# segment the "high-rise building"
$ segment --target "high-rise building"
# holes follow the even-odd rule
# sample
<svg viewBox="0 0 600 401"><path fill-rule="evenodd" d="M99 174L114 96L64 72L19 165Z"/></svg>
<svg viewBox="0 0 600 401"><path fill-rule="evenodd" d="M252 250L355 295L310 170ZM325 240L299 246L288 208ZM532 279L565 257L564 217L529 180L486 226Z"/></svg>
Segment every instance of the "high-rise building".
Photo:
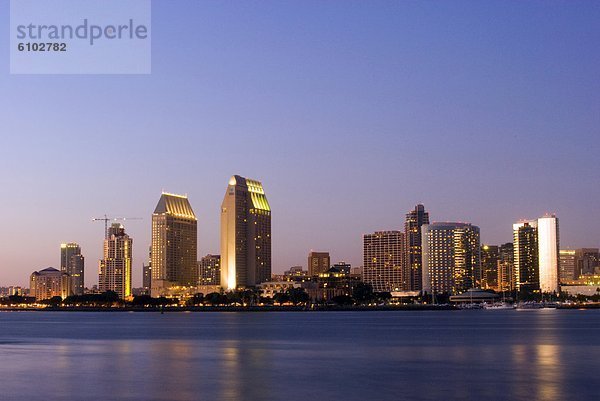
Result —
<svg viewBox="0 0 600 401"><path fill-rule="evenodd" d="M426 224L422 226L423 261L423 291L430 293L449 293L458 294L476 286L480 285L481 275L480 232L478 227L467 223L438 223Z"/></svg>
<svg viewBox="0 0 600 401"><path fill-rule="evenodd" d="M198 262L199 270L199 281L198 285L204 286L208 286L213 285L213 286L220 285L220 278L221 274L220 263L221 259L220 255L209 254L201 258L202 259Z"/></svg>
<svg viewBox="0 0 600 401"><path fill-rule="evenodd" d="M151 262L152 248L153 247L149 246L148 255L148 262L142 264L142 283L143 293L147 295L151 295L151 283L152 277L151 266Z"/></svg>
<svg viewBox="0 0 600 401"><path fill-rule="evenodd" d="M61 244L61 261L60 268L61 272L69 274L71 282L71 290L74 295L82 295L84 291L84 265L85 259L81 253L81 249L79 245L75 243L67 243L65 244Z"/></svg>
<svg viewBox="0 0 600 401"><path fill-rule="evenodd" d="M236 175L230 178L221 208L221 286L229 291L239 287L252 287L271 279L271 209L264 191L262 184L258 181Z"/></svg>
<svg viewBox="0 0 600 401"><path fill-rule="evenodd" d="M187 196L163 193L162 194L152 216L151 274L151 293L153 297L161 296L172 293L174 288L189 287L196 287L198 282L197 247L197 220Z"/></svg>
<svg viewBox="0 0 600 401"><path fill-rule="evenodd" d="M559 227L558 220L555 215L547 215L536 220L524 221L513 224L514 263L515 269L515 281L517 290L549 292L559 292Z"/></svg>
<svg viewBox="0 0 600 401"><path fill-rule="evenodd" d="M133 240L127 235L123 226L118 223L113 223L109 229L108 236L104 241L104 247L103 258L99 264L99 288L100 292L112 291L118 294L120 298L125 298L131 296L132 280L132 244Z"/></svg>
<svg viewBox="0 0 600 401"><path fill-rule="evenodd" d="M491 289L496 290L499 285L498 275L499 267L499 260L500 256L499 251L499 247L494 245L483 245L481 248L481 266L482 272L481 287L485 289Z"/></svg>
<svg viewBox="0 0 600 401"><path fill-rule="evenodd" d="M71 285L71 281L69 275L54 268L50 267L42 270L33 272L30 277L30 296L35 297L37 301L48 299L59 296L63 299L72 294Z"/></svg>
<svg viewBox="0 0 600 401"><path fill-rule="evenodd" d="M417 204L415 209L406 214L405 227L405 238L404 277L406 281L403 289L409 291L420 291L422 288L422 242L421 227L425 224L429 224L429 215L422 204Z"/></svg>
<svg viewBox="0 0 600 401"><path fill-rule="evenodd" d="M559 279L559 222L555 215L548 215L537 219L538 233L539 269L540 290L545 293L560 292Z"/></svg>
<svg viewBox="0 0 600 401"><path fill-rule="evenodd" d="M581 248L576 250L576 274L578 279L582 275L586 275L595 274L597 269L600 268L600 253L598 248Z"/></svg>
<svg viewBox="0 0 600 401"><path fill-rule="evenodd" d="M576 250L562 249L559 252L559 267L560 265L559 279L561 283L565 283L576 279Z"/></svg>
<svg viewBox="0 0 600 401"><path fill-rule="evenodd" d="M371 284L375 292L384 292L401 291L405 282L404 277L403 263L404 251L404 233L400 231L379 231L371 234L365 234L363 237L363 278L364 282Z"/></svg>
<svg viewBox="0 0 600 401"><path fill-rule="evenodd" d="M538 239L537 220L531 221L523 221L513 224L513 238L514 262L515 288L519 291L523 290L530 291L534 291L539 290L539 268Z"/></svg>
<svg viewBox="0 0 600 401"><path fill-rule="evenodd" d="M514 251L513 242L501 244L499 249L498 272L498 291L513 291L515 287L514 260Z"/></svg>
<svg viewBox="0 0 600 401"><path fill-rule="evenodd" d="M320 274L328 271L331 266L330 260L330 256L328 252L315 252L311 251L308 255L308 270L309 276L316 276Z"/></svg>

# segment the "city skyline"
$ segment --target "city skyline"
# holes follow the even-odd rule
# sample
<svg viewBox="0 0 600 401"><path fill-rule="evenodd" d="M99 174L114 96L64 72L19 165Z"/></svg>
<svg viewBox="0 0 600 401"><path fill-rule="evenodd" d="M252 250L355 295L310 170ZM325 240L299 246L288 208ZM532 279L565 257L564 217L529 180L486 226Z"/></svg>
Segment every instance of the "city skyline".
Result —
<svg viewBox="0 0 600 401"><path fill-rule="evenodd" d="M343 259L356 266L362 263L362 234L383 230L403 230L405 214L420 202L428 208L431 221L469 221L481 228L481 243L501 244L512 240L511 222L552 212L561 217L561 246L579 248L600 246L600 226L588 222L598 215L600 127L599 53L597 45L600 9L596 2L582 2L571 8L559 2L470 3L370 2L357 3L319 2L252 4L177 1L153 3L152 74L145 76L0 75L0 129L7 143L0 149L1 182L8 230L0 232L0 285L25 285L30 272L59 264L56 248L62 243L77 242L86 258L86 286L95 284L94 263L102 257L102 229L89 219L102 215L144 217L142 221L125 222L127 231L134 238L133 285L141 286L141 271L150 243L150 218L158 192L187 193L198 216L198 256L219 253L219 215L223 183L233 174L259 178L268 187L269 201L274 211L272 264L274 273L305 262L309 249L328 249L334 261ZM128 166L117 174L107 174L107 164ZM9 2L0 2L0 15L9 16ZM0 40L0 53L9 54L9 42ZM9 57L0 60L0 68L9 72Z"/></svg>

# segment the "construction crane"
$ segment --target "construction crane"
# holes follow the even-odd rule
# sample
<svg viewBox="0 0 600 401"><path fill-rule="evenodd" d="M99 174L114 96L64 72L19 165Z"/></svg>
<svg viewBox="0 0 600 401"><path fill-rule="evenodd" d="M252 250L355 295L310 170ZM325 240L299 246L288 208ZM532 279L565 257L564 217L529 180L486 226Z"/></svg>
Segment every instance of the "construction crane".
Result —
<svg viewBox="0 0 600 401"><path fill-rule="evenodd" d="M98 218L93 218L92 221L104 221L105 229L105 239L109 239L108 221L116 221L137 220L142 220L142 218L136 217L108 217L105 213L104 217Z"/></svg>

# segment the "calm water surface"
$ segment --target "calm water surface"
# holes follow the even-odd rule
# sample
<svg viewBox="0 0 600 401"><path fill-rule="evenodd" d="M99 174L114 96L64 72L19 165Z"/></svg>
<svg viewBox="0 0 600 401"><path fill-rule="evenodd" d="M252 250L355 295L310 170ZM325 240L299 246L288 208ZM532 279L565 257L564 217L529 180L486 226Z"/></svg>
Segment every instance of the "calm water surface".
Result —
<svg viewBox="0 0 600 401"><path fill-rule="evenodd" d="M0 312L0 400L18 400L323 400L598 400L600 375L600 311L563 311L559 310L499 311L465 311L391 312L233 313L159 313Z"/></svg>

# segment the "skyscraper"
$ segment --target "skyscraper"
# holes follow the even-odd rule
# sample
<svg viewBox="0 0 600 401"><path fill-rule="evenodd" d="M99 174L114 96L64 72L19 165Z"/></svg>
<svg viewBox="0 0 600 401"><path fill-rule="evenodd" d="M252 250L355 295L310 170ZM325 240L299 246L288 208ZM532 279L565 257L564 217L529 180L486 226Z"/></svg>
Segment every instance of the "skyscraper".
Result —
<svg viewBox="0 0 600 401"><path fill-rule="evenodd" d="M363 237L363 279L366 283L371 284L375 292L384 292L401 291L404 287L404 271L403 267L404 247L404 233L400 231L379 231L371 234L365 234Z"/></svg>
<svg viewBox="0 0 600 401"><path fill-rule="evenodd" d="M512 242L501 245L499 249L498 274L498 291L513 291L515 287L514 260L514 247Z"/></svg>
<svg viewBox="0 0 600 401"><path fill-rule="evenodd" d="M101 292L112 291L118 294L120 298L125 298L131 296L132 278L132 244L133 240L126 234L123 226L118 223L113 223L109 229L108 234L108 238L104 240L104 247L103 258L100 262L99 267L99 289Z"/></svg>
<svg viewBox="0 0 600 401"><path fill-rule="evenodd" d="M535 220L518 222L513 225L514 263L515 285L518 290L549 292L559 292L559 232L558 219L553 215L548 215Z"/></svg>
<svg viewBox="0 0 600 401"><path fill-rule="evenodd" d="M559 282L559 222L555 215L548 215L538 219L538 240L539 262L539 270L540 290L543 292L554 292L558 293L560 291Z"/></svg>
<svg viewBox="0 0 600 401"><path fill-rule="evenodd" d="M594 274L600 266L600 253L598 248L581 248L576 250L576 278L578 278L582 275Z"/></svg>
<svg viewBox="0 0 600 401"><path fill-rule="evenodd" d="M85 259L81 253L81 249L79 245L75 243L68 243L64 244L61 244L61 261L60 268L61 272L66 273L69 275L71 282L70 289L74 295L82 295L84 291L84 263Z"/></svg>
<svg viewBox="0 0 600 401"><path fill-rule="evenodd" d="M221 274L220 263L221 259L220 255L209 254L201 258L202 259L198 262L199 270L199 281L198 285L203 286L220 285L220 278Z"/></svg>
<svg viewBox="0 0 600 401"><path fill-rule="evenodd" d="M422 289L422 242L421 227L425 224L429 224L429 215L422 204L417 204L415 209L406 214L405 227L405 238L404 277L406 281L404 285L404 290L414 291L418 291Z"/></svg>
<svg viewBox="0 0 600 401"><path fill-rule="evenodd" d="M560 265L559 279L561 283L565 283L576 279L576 250L562 249L559 252L559 267Z"/></svg>
<svg viewBox="0 0 600 401"><path fill-rule="evenodd" d="M539 272L537 230L537 221L524 221L513 224L514 265L515 283L516 290L529 290L527 291L539 290Z"/></svg>
<svg viewBox="0 0 600 401"><path fill-rule="evenodd" d="M497 289L499 281L498 279L499 263L499 247L492 245L483 245L481 248L481 264L482 272L481 287L485 289Z"/></svg>
<svg viewBox="0 0 600 401"><path fill-rule="evenodd" d="M221 286L229 291L239 287L252 287L269 280L271 276L271 209L266 197L262 184L258 181L235 175L230 180L221 207Z"/></svg>
<svg viewBox="0 0 600 401"><path fill-rule="evenodd" d="M440 223L426 224L422 226L423 262L423 291L430 293L450 293L457 294L479 285L481 278L480 233L478 227L467 223L451 223Z"/></svg>
<svg viewBox="0 0 600 401"><path fill-rule="evenodd" d="M185 287L196 287L198 282L197 251L197 220L192 208L186 196L162 193L152 217L151 273L151 294L155 297L167 294L174 288Z"/></svg>
<svg viewBox="0 0 600 401"><path fill-rule="evenodd" d="M315 252L311 251L308 255L308 272L309 276L315 276L328 271L331 266L329 252Z"/></svg>

